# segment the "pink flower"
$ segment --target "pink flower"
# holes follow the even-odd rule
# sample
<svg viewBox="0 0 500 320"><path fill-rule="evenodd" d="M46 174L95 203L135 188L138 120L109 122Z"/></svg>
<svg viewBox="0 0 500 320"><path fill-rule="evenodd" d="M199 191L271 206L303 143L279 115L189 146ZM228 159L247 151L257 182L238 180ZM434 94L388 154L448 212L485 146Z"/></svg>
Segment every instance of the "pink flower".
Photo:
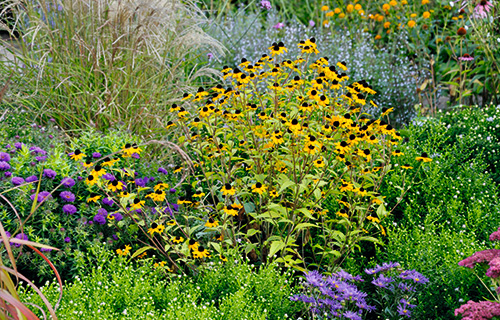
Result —
<svg viewBox="0 0 500 320"><path fill-rule="evenodd" d="M473 17L476 18L486 18L492 7L492 6L491 2L485 0L481 0L478 5L474 8Z"/></svg>
<svg viewBox="0 0 500 320"><path fill-rule="evenodd" d="M500 277L500 256L491 260L489 263L490 268L486 271L486 276L490 277L491 278L496 278Z"/></svg>
<svg viewBox="0 0 500 320"><path fill-rule="evenodd" d="M266 0L262 0L260 4L262 9L271 10L272 8L270 1Z"/></svg>
<svg viewBox="0 0 500 320"><path fill-rule="evenodd" d="M456 309L455 310L455 316L462 314L463 317L462 320L485 320L493 318L495 316L500 316L500 303L496 302L486 301L475 302L470 300L465 304Z"/></svg>
<svg viewBox="0 0 500 320"><path fill-rule="evenodd" d="M474 57L470 56L469 54L465 53L464 55L458 58L459 60L464 61L470 61L474 60Z"/></svg>
<svg viewBox="0 0 500 320"><path fill-rule="evenodd" d="M458 264L465 267L472 268L478 263L488 262L488 263L494 259L500 257L500 249L489 249L481 251L475 252L472 256L465 259L459 262Z"/></svg>
<svg viewBox="0 0 500 320"><path fill-rule="evenodd" d="M500 226L497 231L493 232L490 236L490 241L500 241Z"/></svg>
<svg viewBox="0 0 500 320"><path fill-rule="evenodd" d="M208 53L207 56L208 60L210 60L214 57L212 53Z"/></svg>
<svg viewBox="0 0 500 320"><path fill-rule="evenodd" d="M273 26L273 28L278 29L280 29L284 27L285 26L284 23L280 22L278 23L277 24Z"/></svg>
<svg viewBox="0 0 500 320"><path fill-rule="evenodd" d="M309 26L312 27L316 26L315 25L315 22L312 20L309 21Z"/></svg>

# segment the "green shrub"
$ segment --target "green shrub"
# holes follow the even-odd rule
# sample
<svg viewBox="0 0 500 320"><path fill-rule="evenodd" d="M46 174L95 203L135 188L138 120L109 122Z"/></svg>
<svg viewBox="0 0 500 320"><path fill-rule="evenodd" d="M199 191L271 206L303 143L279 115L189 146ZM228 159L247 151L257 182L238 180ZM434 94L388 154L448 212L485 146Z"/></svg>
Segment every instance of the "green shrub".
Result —
<svg viewBox="0 0 500 320"><path fill-rule="evenodd" d="M80 278L76 277L75 282L64 286L63 300L56 314L62 319L170 319L174 320L209 319L255 319L264 320L293 318L300 309L288 299L292 294L289 277L290 273L280 273L275 264L261 266L259 270L255 270L244 261L234 256L229 257L229 261L225 263L211 263L196 277L173 276L166 280L152 265L151 260L140 266L127 262L122 257L112 258L112 253L102 253L102 258L89 274ZM55 284L48 282L42 291L50 301L56 301L58 292ZM26 289L22 295L23 301L38 302L38 296Z"/></svg>

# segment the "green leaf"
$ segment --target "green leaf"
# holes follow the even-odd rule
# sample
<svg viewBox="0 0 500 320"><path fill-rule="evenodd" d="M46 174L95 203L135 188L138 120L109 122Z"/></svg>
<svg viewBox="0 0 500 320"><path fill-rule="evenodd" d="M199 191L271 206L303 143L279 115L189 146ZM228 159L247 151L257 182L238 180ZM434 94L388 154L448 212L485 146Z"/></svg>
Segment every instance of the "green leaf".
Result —
<svg viewBox="0 0 500 320"><path fill-rule="evenodd" d="M285 247L285 243L281 240L277 240L279 241L273 241L271 244L271 245L269 253L269 257L271 257L275 255L276 253Z"/></svg>
<svg viewBox="0 0 500 320"><path fill-rule="evenodd" d="M378 208L377 210L377 214L380 219L385 218L388 214L388 212L384 205L385 204L381 204Z"/></svg>
<svg viewBox="0 0 500 320"><path fill-rule="evenodd" d="M246 237L250 237L256 234L257 233L261 232L260 231L256 229L249 229L246 235L248 236Z"/></svg>
<svg viewBox="0 0 500 320"><path fill-rule="evenodd" d="M150 246L146 246L146 247L141 248L137 250L137 251L132 254L131 258L134 258L140 255L144 252L151 249L154 250L158 250L155 248Z"/></svg>

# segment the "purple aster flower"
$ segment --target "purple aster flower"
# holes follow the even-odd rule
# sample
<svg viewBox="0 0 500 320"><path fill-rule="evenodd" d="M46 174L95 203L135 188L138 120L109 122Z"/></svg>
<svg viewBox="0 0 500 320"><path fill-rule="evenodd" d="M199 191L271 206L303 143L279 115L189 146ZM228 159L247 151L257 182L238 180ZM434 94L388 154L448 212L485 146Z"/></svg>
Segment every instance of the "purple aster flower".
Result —
<svg viewBox="0 0 500 320"><path fill-rule="evenodd" d="M49 252L53 250L54 249L46 248L40 248L40 251L47 252Z"/></svg>
<svg viewBox="0 0 500 320"><path fill-rule="evenodd" d="M102 178L109 181L113 181L116 180L116 179L113 174L109 173L107 173L103 175Z"/></svg>
<svg viewBox="0 0 500 320"><path fill-rule="evenodd" d="M12 159L11 158L9 154L4 152L0 152L0 161L3 161L8 162Z"/></svg>
<svg viewBox="0 0 500 320"><path fill-rule="evenodd" d="M140 159L140 155L136 153L133 153L131 156L131 157L136 159Z"/></svg>
<svg viewBox="0 0 500 320"><path fill-rule="evenodd" d="M38 193L37 202L40 203L44 201L50 197L51 197L50 192L46 191L42 191ZM35 194L32 194L30 197L33 202L35 198Z"/></svg>
<svg viewBox="0 0 500 320"><path fill-rule="evenodd" d="M34 175L30 176L29 175L26 179L26 182L30 183L38 181L38 177Z"/></svg>
<svg viewBox="0 0 500 320"><path fill-rule="evenodd" d="M310 20L309 23L309 25L311 28L315 26L315 22L312 20Z"/></svg>
<svg viewBox="0 0 500 320"><path fill-rule="evenodd" d="M112 198L104 198L103 200L103 204L105 204L109 206L113 206L114 202L113 202Z"/></svg>
<svg viewBox="0 0 500 320"><path fill-rule="evenodd" d="M81 181L85 179L81 176L78 176L77 179L79 181Z"/></svg>
<svg viewBox="0 0 500 320"><path fill-rule="evenodd" d="M71 238L69 237L65 237L64 240L64 242L69 243L71 242Z"/></svg>
<svg viewBox="0 0 500 320"><path fill-rule="evenodd" d="M323 279L322 275L318 271L314 270L312 271L311 271L305 275L308 284L316 287L320 287L323 283Z"/></svg>
<svg viewBox="0 0 500 320"><path fill-rule="evenodd" d="M46 160L47 158L47 156L39 156L34 159L38 162L42 162Z"/></svg>
<svg viewBox="0 0 500 320"><path fill-rule="evenodd" d="M12 176L12 172L8 171L5 171L4 174L5 177L11 177Z"/></svg>
<svg viewBox="0 0 500 320"><path fill-rule="evenodd" d="M411 285L409 285L405 283L402 282L398 284L398 287L401 291L406 292L414 292L417 290Z"/></svg>
<svg viewBox="0 0 500 320"><path fill-rule="evenodd" d="M118 236L115 234L112 235L113 240L116 240L114 241L118 240Z"/></svg>
<svg viewBox="0 0 500 320"><path fill-rule="evenodd" d="M272 8L270 1L266 0L261 0L260 4L261 8L262 9L269 10L273 9Z"/></svg>
<svg viewBox="0 0 500 320"><path fill-rule="evenodd" d="M72 192L68 191L64 191L60 193L61 200L62 199L67 202L74 202L76 198L74 194Z"/></svg>
<svg viewBox="0 0 500 320"><path fill-rule="evenodd" d="M123 218L123 216L118 212L111 214L117 222L122 220Z"/></svg>
<svg viewBox="0 0 500 320"><path fill-rule="evenodd" d="M107 216L108 212L106 209L102 208L98 209L98 214L102 215Z"/></svg>
<svg viewBox="0 0 500 320"><path fill-rule="evenodd" d="M17 149L22 149L22 148L24 144L20 142L16 142L15 144L14 142L14 147Z"/></svg>
<svg viewBox="0 0 500 320"><path fill-rule="evenodd" d="M414 281L416 283L420 283L424 284L428 282L429 282L429 280L421 274L415 270L405 270L407 271L403 271L399 276L399 278L404 279L410 279Z"/></svg>
<svg viewBox="0 0 500 320"><path fill-rule="evenodd" d="M73 205L71 204L67 204L63 206L63 212L69 215L72 215L76 213L77 212L77 208Z"/></svg>
<svg viewBox="0 0 500 320"><path fill-rule="evenodd" d="M98 158L102 157L101 153L97 152L93 152L92 155L93 158Z"/></svg>
<svg viewBox="0 0 500 320"><path fill-rule="evenodd" d="M345 311L343 314L343 315L346 319L357 320L362 320L361 316L357 313L353 311Z"/></svg>
<svg viewBox="0 0 500 320"><path fill-rule="evenodd" d="M314 303L317 301L313 298L315 297L311 297L304 295L295 295L291 297L290 300L295 301L301 301L307 303Z"/></svg>
<svg viewBox="0 0 500 320"><path fill-rule="evenodd" d="M280 29L284 27L285 26L284 23L280 22L278 23L277 24L273 26L273 28L278 29Z"/></svg>
<svg viewBox="0 0 500 320"><path fill-rule="evenodd" d="M406 316L409 318L411 317L411 313L410 309L412 309L416 307L416 305L410 304L406 299L402 298L399 302L398 308L397 309L398 313L402 316Z"/></svg>
<svg viewBox="0 0 500 320"><path fill-rule="evenodd" d="M105 216L101 215L102 214L98 214L94 216L93 221L98 224L103 225L106 223L106 219Z"/></svg>
<svg viewBox="0 0 500 320"><path fill-rule="evenodd" d="M52 135L48 135L49 139L53 139L55 137Z"/></svg>
<svg viewBox="0 0 500 320"><path fill-rule="evenodd" d="M165 175L168 174L168 171L162 167L159 167L158 170L158 172L165 174Z"/></svg>
<svg viewBox="0 0 500 320"><path fill-rule="evenodd" d="M171 193L176 193L176 189L174 188L172 188L168 191Z"/></svg>
<svg viewBox="0 0 500 320"><path fill-rule="evenodd" d="M25 181L22 177L13 177L11 181L14 186L18 186L26 182Z"/></svg>
<svg viewBox="0 0 500 320"><path fill-rule="evenodd" d="M43 172L43 176L50 179L54 179L55 178L57 174L54 170L50 169L44 169Z"/></svg>
<svg viewBox="0 0 500 320"><path fill-rule="evenodd" d="M341 271L336 272L335 275L342 280L347 280L349 281L354 279L354 277L350 274L342 269L339 270Z"/></svg>
<svg viewBox="0 0 500 320"><path fill-rule="evenodd" d="M46 155L47 153L47 152L39 147L35 146L31 147L28 149L33 152L35 154Z"/></svg>
<svg viewBox="0 0 500 320"><path fill-rule="evenodd" d="M380 276L372 281L371 283L378 287L383 288L385 288L389 287L387 285L393 282L393 279L391 277L387 277L383 274L380 274Z"/></svg>
<svg viewBox="0 0 500 320"><path fill-rule="evenodd" d="M61 184L67 188L70 188L74 186L75 185L75 181L72 178L68 177L64 177L61 182Z"/></svg>
<svg viewBox="0 0 500 320"><path fill-rule="evenodd" d="M0 161L0 170L5 171L10 169L11 168L10 164L4 161Z"/></svg>
<svg viewBox="0 0 500 320"><path fill-rule="evenodd" d="M22 233L18 234L13 238L15 238L21 240L27 240L25 241L29 240L28 236L26 234ZM20 247L21 245L22 244L15 243L11 243L11 245L14 245L16 247Z"/></svg>
<svg viewBox="0 0 500 320"><path fill-rule="evenodd" d="M10 238L11 237L11 233L7 231L5 231L7 238Z"/></svg>
<svg viewBox="0 0 500 320"><path fill-rule="evenodd" d="M500 228L499 226L498 230L492 233L489 238L491 242L492 241L500 241Z"/></svg>

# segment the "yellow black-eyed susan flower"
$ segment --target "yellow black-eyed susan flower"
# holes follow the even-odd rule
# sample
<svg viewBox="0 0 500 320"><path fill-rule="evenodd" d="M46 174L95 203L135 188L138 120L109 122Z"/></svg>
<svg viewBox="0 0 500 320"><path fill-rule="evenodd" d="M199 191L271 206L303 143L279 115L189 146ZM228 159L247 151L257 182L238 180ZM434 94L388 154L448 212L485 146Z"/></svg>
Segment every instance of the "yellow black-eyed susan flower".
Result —
<svg viewBox="0 0 500 320"><path fill-rule="evenodd" d="M169 220L166 224L168 226L172 226L176 225L176 221L173 219Z"/></svg>
<svg viewBox="0 0 500 320"><path fill-rule="evenodd" d="M313 163L314 166L318 168L321 168L325 166L325 162L324 162L323 158L318 158L320 159L316 159Z"/></svg>
<svg viewBox="0 0 500 320"><path fill-rule="evenodd" d="M163 224L159 224L155 222L153 222L148 230L148 233L152 236L156 233L160 234L165 230L165 226Z"/></svg>
<svg viewBox="0 0 500 320"><path fill-rule="evenodd" d="M159 189L159 190L156 191L147 195L146 194L146 198L150 198L154 201L156 201L161 202L165 200L166 194L164 191Z"/></svg>
<svg viewBox="0 0 500 320"><path fill-rule="evenodd" d="M347 213L346 209L342 208L337 212L336 211L336 215L340 217L348 218L349 217Z"/></svg>
<svg viewBox="0 0 500 320"><path fill-rule="evenodd" d="M367 196L368 194L367 190L362 187L359 188L354 190L354 192L355 192L360 196Z"/></svg>
<svg viewBox="0 0 500 320"><path fill-rule="evenodd" d="M337 201L338 203L343 205L347 207L350 207L349 201L346 196L344 196L340 199L337 199Z"/></svg>
<svg viewBox="0 0 500 320"><path fill-rule="evenodd" d="M349 191L353 191L354 189L354 187L352 183L342 180L342 183L340 187L340 191L342 192Z"/></svg>
<svg viewBox="0 0 500 320"><path fill-rule="evenodd" d="M261 195L266 191L267 187L261 183L260 182L256 182L253 186L252 184L252 192L257 193Z"/></svg>
<svg viewBox="0 0 500 320"><path fill-rule="evenodd" d="M380 223L380 220L376 217L371 216L367 216L366 219L372 222L376 223Z"/></svg>
<svg viewBox="0 0 500 320"><path fill-rule="evenodd" d="M126 245L124 250L120 249L118 249L116 250L117 254L121 256L125 256L129 254L130 250L132 249L131 246L127 245Z"/></svg>
<svg viewBox="0 0 500 320"><path fill-rule="evenodd" d="M102 176L102 175L106 174L106 172L102 167L102 166L98 164L98 165L95 166L90 174L97 178Z"/></svg>
<svg viewBox="0 0 500 320"><path fill-rule="evenodd" d="M83 153L78 149L76 149L71 155L70 153L70 158L76 161L83 159L86 155Z"/></svg>
<svg viewBox="0 0 500 320"><path fill-rule="evenodd" d="M93 202L96 203L101 197L102 196L95 193L91 193L91 194L87 200L87 203Z"/></svg>
<svg viewBox="0 0 500 320"><path fill-rule="evenodd" d="M276 55L279 55L284 53L288 51L286 47L284 46L283 42L275 43L274 41L269 49L273 57Z"/></svg>
<svg viewBox="0 0 500 320"><path fill-rule="evenodd" d="M227 183L222 187L221 191L223 194L224 195L234 195L236 192L235 188L229 183Z"/></svg>
<svg viewBox="0 0 500 320"><path fill-rule="evenodd" d="M413 167L408 164L405 164L401 166L402 168L406 170L413 169Z"/></svg>
<svg viewBox="0 0 500 320"><path fill-rule="evenodd" d="M427 162L431 162L433 160L427 155L428 154L424 152L424 153L421 154L421 156L417 157L416 158L417 161Z"/></svg>
<svg viewBox="0 0 500 320"><path fill-rule="evenodd" d="M175 167L173 171L173 173L178 173L182 171L183 169L183 167L178 165L176 166Z"/></svg>
<svg viewBox="0 0 500 320"><path fill-rule="evenodd" d="M237 216L238 214L238 209L233 206L235 205L228 205L223 208L223 211L228 215L233 216Z"/></svg>
<svg viewBox="0 0 500 320"><path fill-rule="evenodd" d="M109 190L114 192L118 191L122 191L123 190L125 186L122 182L118 180L115 180L113 181L107 185L107 186Z"/></svg>
<svg viewBox="0 0 500 320"><path fill-rule="evenodd" d="M166 129L172 128L173 127L177 125L172 121L168 121L166 125Z"/></svg>
<svg viewBox="0 0 500 320"><path fill-rule="evenodd" d="M225 255L220 254L219 257L221 261L226 262L228 261L227 257L223 256Z"/></svg>
<svg viewBox="0 0 500 320"><path fill-rule="evenodd" d="M339 62L337 63L337 67L338 67L344 71L347 71L347 67L346 63L342 61L343 62Z"/></svg>
<svg viewBox="0 0 500 320"><path fill-rule="evenodd" d="M129 192L125 191L123 191L118 195L120 198L124 198L129 196L130 195Z"/></svg>
<svg viewBox="0 0 500 320"><path fill-rule="evenodd" d="M269 194L270 197L275 198L279 196L278 192L274 189L270 191Z"/></svg>
<svg viewBox="0 0 500 320"><path fill-rule="evenodd" d="M347 153L350 149L350 148L349 144L345 141L340 141L335 144L335 147L338 153L343 154Z"/></svg>
<svg viewBox="0 0 500 320"><path fill-rule="evenodd" d="M211 228L217 227L219 225L219 221L214 219L211 217L210 217L205 224L206 227Z"/></svg>
<svg viewBox="0 0 500 320"><path fill-rule="evenodd" d="M85 181L86 184L90 186L92 186L97 183L97 178L95 177L91 174L89 175L88 175Z"/></svg>
<svg viewBox="0 0 500 320"><path fill-rule="evenodd" d="M170 240L173 242L177 244L182 243L184 240L185 239L181 236L177 236L175 237L174 237Z"/></svg>
<svg viewBox="0 0 500 320"><path fill-rule="evenodd" d="M182 204L190 204L193 202L189 200L185 197L182 196L178 198L177 203L177 204L181 205Z"/></svg>
<svg viewBox="0 0 500 320"><path fill-rule="evenodd" d="M197 249L199 245L199 243L193 239L189 239L188 242L188 249L193 250Z"/></svg>
<svg viewBox="0 0 500 320"><path fill-rule="evenodd" d="M385 116L394 111L394 108L393 107L389 108L384 107L382 108L382 112L381 116Z"/></svg>
<svg viewBox="0 0 500 320"><path fill-rule="evenodd" d="M208 251L203 246L199 246L195 249L193 249L193 257L196 258L202 258L209 257L210 255Z"/></svg>
<svg viewBox="0 0 500 320"><path fill-rule="evenodd" d="M154 191L160 190L164 190L169 188L169 185L168 184L163 182L161 182L157 183L154 187Z"/></svg>
<svg viewBox="0 0 500 320"><path fill-rule="evenodd" d="M111 159L108 157L106 157L103 161L102 166L107 166L111 167L112 166L116 163L120 161L120 159L116 157L112 159Z"/></svg>
<svg viewBox="0 0 500 320"><path fill-rule="evenodd" d="M398 149L392 152L393 157L394 156L398 156L397 157L404 155L404 153L400 150Z"/></svg>
<svg viewBox="0 0 500 320"><path fill-rule="evenodd" d="M131 209L133 210L137 210L143 207L145 203L145 201L143 200L138 199L140 198L135 198L133 201L132 206L131 204Z"/></svg>
<svg viewBox="0 0 500 320"><path fill-rule="evenodd" d="M194 198L201 198L201 197L205 196L205 193L200 190L197 190L193 195Z"/></svg>
<svg viewBox="0 0 500 320"><path fill-rule="evenodd" d="M93 166L93 162L90 161L92 160L87 159L83 164L83 165L85 168L89 168L89 167Z"/></svg>

